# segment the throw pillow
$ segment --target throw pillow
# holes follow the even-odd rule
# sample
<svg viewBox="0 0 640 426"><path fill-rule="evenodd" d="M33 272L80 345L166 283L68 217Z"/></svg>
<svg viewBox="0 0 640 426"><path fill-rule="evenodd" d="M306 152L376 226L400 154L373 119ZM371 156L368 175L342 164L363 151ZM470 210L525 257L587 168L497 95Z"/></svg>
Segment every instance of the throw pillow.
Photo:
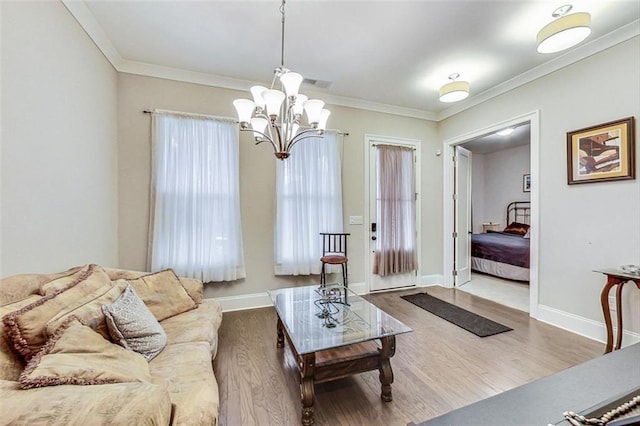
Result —
<svg viewBox="0 0 640 426"><path fill-rule="evenodd" d="M43 296L49 295L57 291L68 288L75 283L87 277L90 272L90 265L85 265L85 266L72 269L69 274L62 276L56 277L53 279L43 283L40 285L39 294Z"/></svg>
<svg viewBox="0 0 640 426"><path fill-rule="evenodd" d="M62 312L69 312L99 297L111 289L112 284L108 277L98 265L91 265L88 276L83 280L73 283L69 288L60 290L42 298L33 303L3 317L6 338L13 349L27 361L38 352L47 341L46 328L47 323Z"/></svg>
<svg viewBox="0 0 640 426"><path fill-rule="evenodd" d="M507 226L504 230L503 232L508 233L524 236L527 232L529 228L528 224L519 223L517 222L513 222Z"/></svg>
<svg viewBox="0 0 640 426"><path fill-rule="evenodd" d="M125 280L119 280L114 283L112 288L99 297L71 311L63 311L50 320L46 325L46 332L47 336L52 336L56 331L68 318L72 317L76 318L83 324L90 327L101 335L106 339L110 338L109 332L106 323L105 316L102 310L102 305L111 303L118 299L124 291L128 284Z"/></svg>
<svg viewBox="0 0 640 426"><path fill-rule="evenodd" d="M129 281L136 293L153 314L158 321L174 316L197 307L196 303L188 294L173 270L169 269L157 273L149 274L139 278Z"/></svg>
<svg viewBox="0 0 640 426"><path fill-rule="evenodd" d="M128 285L118 300L111 304L102 306L111 338L125 348L140 353L148 361L152 360L166 346L167 340L166 334L161 326L142 300L138 296L132 286Z"/></svg>
<svg viewBox="0 0 640 426"><path fill-rule="evenodd" d="M77 385L88 385L127 382L150 382L150 377L148 364L143 357L136 353L127 350L106 340L89 327L83 325L74 318L70 318L29 362L20 377L20 386L24 389L47 386L68 384Z"/></svg>

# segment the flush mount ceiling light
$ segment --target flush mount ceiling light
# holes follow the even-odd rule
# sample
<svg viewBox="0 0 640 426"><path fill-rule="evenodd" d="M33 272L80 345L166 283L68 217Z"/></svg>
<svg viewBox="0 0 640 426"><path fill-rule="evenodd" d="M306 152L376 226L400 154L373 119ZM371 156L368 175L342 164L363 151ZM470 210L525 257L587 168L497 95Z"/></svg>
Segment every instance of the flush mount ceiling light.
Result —
<svg viewBox="0 0 640 426"><path fill-rule="evenodd" d="M512 127L508 127L510 128L507 128L497 131L496 134L502 136L507 136L513 133L515 129Z"/></svg>
<svg viewBox="0 0 640 426"><path fill-rule="evenodd" d="M456 81L459 77L459 73L453 73L448 77L451 82L444 85L440 88L439 95L439 101L448 103L452 102L456 102L466 98L469 94L470 86L468 82L464 81Z"/></svg>
<svg viewBox="0 0 640 426"><path fill-rule="evenodd" d="M588 37L591 32L590 24L591 18L589 13L583 12L567 14L572 8L572 5L564 5L554 11L552 15L556 19L548 24L539 31L537 37L537 51L540 53L553 53L561 51L577 45Z"/></svg>
<svg viewBox="0 0 640 426"><path fill-rule="evenodd" d="M280 9L281 17L281 65L275 69L275 73L270 90L262 86L254 86L250 89L253 99L237 99L233 103L237 111L241 131L253 131L256 144L267 142L271 144L278 159L283 160L289 157L291 148L301 140L315 136L322 138L330 111L324 108L324 102L316 99L310 99L306 96L298 93L303 77L299 74L284 68L285 0L282 0ZM310 129L300 129L300 121L304 110L306 113ZM279 78L283 91L274 89L274 85Z"/></svg>

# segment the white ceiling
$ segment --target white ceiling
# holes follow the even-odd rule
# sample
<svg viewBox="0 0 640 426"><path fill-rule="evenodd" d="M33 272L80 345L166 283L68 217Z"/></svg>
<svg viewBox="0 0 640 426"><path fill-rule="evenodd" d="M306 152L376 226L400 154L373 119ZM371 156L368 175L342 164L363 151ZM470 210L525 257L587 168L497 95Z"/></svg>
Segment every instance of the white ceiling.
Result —
<svg viewBox="0 0 640 426"><path fill-rule="evenodd" d="M516 126L510 126L514 127L514 131L510 135L502 136L495 133L491 133L477 138L463 144L461 146L469 150L475 154L487 154L502 150L530 144L530 124L529 122Z"/></svg>
<svg viewBox="0 0 640 426"><path fill-rule="evenodd" d="M535 40L538 30L552 19L551 12L569 0L491 1L471 0L425 1L369 1L287 0L286 12L285 66L309 78L332 82L327 89L303 86L302 92L310 92L331 103L437 119L531 80L640 33L640 0L573 0L573 12L586 11L592 14L592 33L586 42L571 51L548 55L537 54ZM66 6L119 70L244 89L255 83L270 85L274 68L280 64L280 1L129 1L63 0ZM456 104L440 103L437 90L454 71L471 84L471 97Z"/></svg>

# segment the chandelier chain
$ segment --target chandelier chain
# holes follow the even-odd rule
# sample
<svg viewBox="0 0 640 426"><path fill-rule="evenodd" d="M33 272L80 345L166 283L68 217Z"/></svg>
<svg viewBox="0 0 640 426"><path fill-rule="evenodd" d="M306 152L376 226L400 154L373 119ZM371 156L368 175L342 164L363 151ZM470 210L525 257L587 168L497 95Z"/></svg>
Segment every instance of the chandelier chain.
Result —
<svg viewBox="0 0 640 426"><path fill-rule="evenodd" d="M284 59L285 37L285 4L286 0L282 0L282 3L280 7L280 11L282 16L281 23L282 28L281 35L281 68L284 68Z"/></svg>

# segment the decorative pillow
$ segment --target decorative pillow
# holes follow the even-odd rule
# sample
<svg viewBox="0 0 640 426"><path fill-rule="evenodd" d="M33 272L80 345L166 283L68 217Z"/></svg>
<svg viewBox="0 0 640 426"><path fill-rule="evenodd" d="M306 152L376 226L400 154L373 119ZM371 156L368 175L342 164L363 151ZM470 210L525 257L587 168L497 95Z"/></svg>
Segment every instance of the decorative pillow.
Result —
<svg viewBox="0 0 640 426"><path fill-rule="evenodd" d="M528 224L524 224L516 222L513 222L505 228L503 232L508 233L524 236L527 232L530 226Z"/></svg>
<svg viewBox="0 0 640 426"><path fill-rule="evenodd" d="M63 312L69 312L99 297L111 289L112 284L108 277L100 267L92 264L89 268L89 275L83 280L72 283L69 288L57 291L47 296L43 297L37 301L3 317L6 338L13 349L27 361L39 351L42 346L47 342L46 325L49 321Z"/></svg>
<svg viewBox="0 0 640 426"><path fill-rule="evenodd" d="M136 293L153 314L158 321L174 316L197 307L196 303L188 294L173 270L169 269L157 273L151 274L129 281Z"/></svg>
<svg viewBox="0 0 640 426"><path fill-rule="evenodd" d="M138 296L132 286L128 285L118 300L111 304L102 306L111 338L125 348L140 353L148 361L152 360L167 345L167 336L160 324L145 304Z"/></svg>
<svg viewBox="0 0 640 426"><path fill-rule="evenodd" d="M143 357L136 353L127 350L106 340L90 328L82 324L75 319L70 318L29 362L20 377L20 386L24 389L39 387L68 384L77 385L88 385L127 382L150 382L150 377L148 364Z"/></svg>
<svg viewBox="0 0 640 426"><path fill-rule="evenodd" d="M202 303L203 297L203 285L202 281L194 278L178 277L179 281L186 291L196 304ZM149 272L145 272L130 270L104 267L105 272L109 275L110 279L114 281L121 279L130 280L134 280L149 275Z"/></svg>
<svg viewBox="0 0 640 426"><path fill-rule="evenodd" d="M4 324L0 320L0 380L18 381L20 373L24 370L25 366L24 360L15 353L5 338L5 329ZM38 295L31 295L25 299L0 307L0 316L3 316L17 310L38 300L42 297Z"/></svg>
<svg viewBox="0 0 640 426"><path fill-rule="evenodd" d="M68 288L74 283L79 280L85 279L90 273L91 265L84 265L86 266L71 269L67 275L60 276L43 283L40 285L39 294L43 296L49 295L57 291Z"/></svg>
<svg viewBox="0 0 640 426"><path fill-rule="evenodd" d="M102 305L111 303L118 299L128 285L127 281L120 280L113 283L113 287L101 296L71 311L65 311L61 312L49 321L46 325L46 332L47 336L52 336L56 331L68 318L72 317L76 318L83 324L91 328L108 340L110 337L104 314L102 310Z"/></svg>
<svg viewBox="0 0 640 426"><path fill-rule="evenodd" d="M0 280L0 304L3 305L19 301L33 294L41 294L41 289L42 285L59 278L71 275L83 268L81 265L62 272L51 274L24 274L9 276ZM88 268L88 264L84 267Z"/></svg>

